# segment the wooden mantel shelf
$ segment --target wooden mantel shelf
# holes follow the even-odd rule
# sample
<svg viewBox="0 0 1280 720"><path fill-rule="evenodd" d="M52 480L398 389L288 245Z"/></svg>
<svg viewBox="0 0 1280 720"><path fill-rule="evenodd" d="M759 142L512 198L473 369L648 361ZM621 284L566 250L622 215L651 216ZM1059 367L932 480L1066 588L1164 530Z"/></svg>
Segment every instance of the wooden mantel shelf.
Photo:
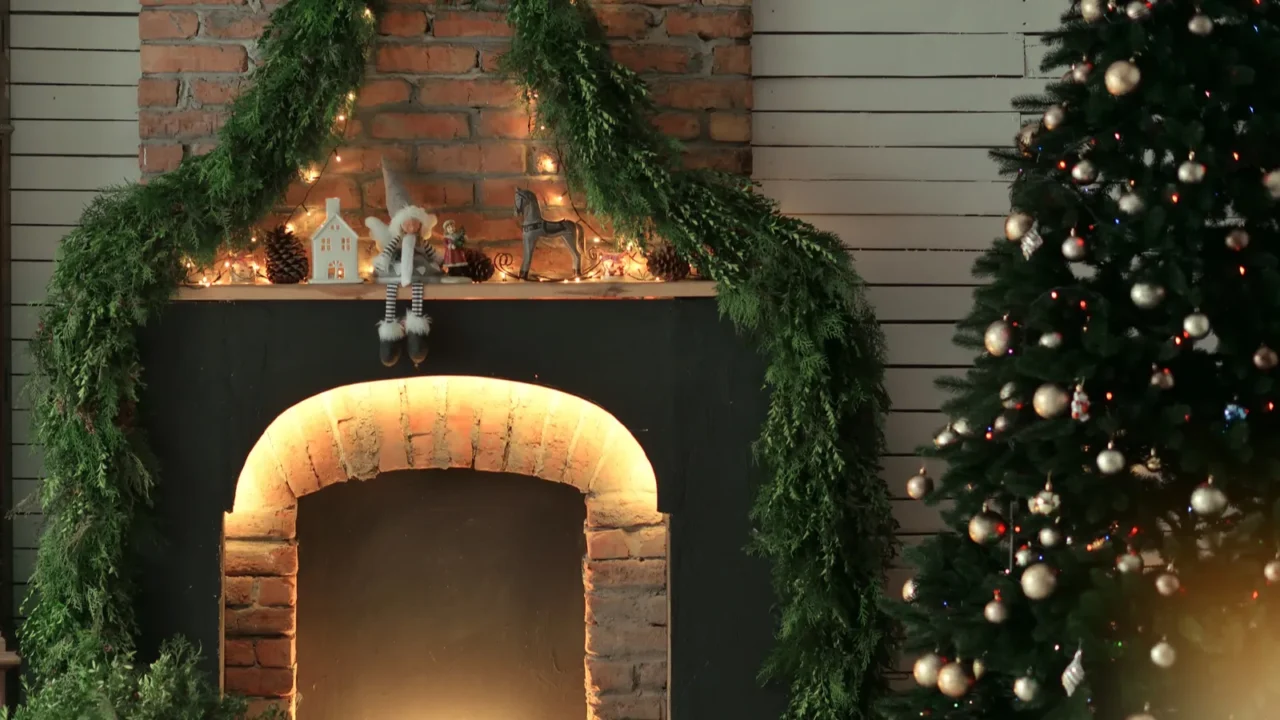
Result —
<svg viewBox="0 0 1280 720"><path fill-rule="evenodd" d="M716 296L715 282L706 281L662 282L616 282L585 281L581 282L498 282L455 284L429 284L425 286L425 299L430 300L546 300L595 299L656 299L710 297ZM359 284L299 284L295 285L243 284L183 287L176 296L176 301L244 301L369 300L382 301L385 297L385 285L363 283ZM401 287L400 299L410 299L409 287Z"/></svg>

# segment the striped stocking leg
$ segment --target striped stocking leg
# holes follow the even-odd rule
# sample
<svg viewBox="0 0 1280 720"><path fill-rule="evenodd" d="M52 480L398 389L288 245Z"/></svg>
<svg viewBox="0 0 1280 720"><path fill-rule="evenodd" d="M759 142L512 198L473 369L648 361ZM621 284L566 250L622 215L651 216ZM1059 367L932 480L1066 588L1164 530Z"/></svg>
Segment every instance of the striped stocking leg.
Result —
<svg viewBox="0 0 1280 720"><path fill-rule="evenodd" d="M412 292L411 312L405 317L405 328L407 332L407 344L410 358L416 366L425 361L428 353L426 339L430 331L430 318L425 315L423 308L424 287L422 283L415 283L411 286Z"/></svg>
<svg viewBox="0 0 1280 720"><path fill-rule="evenodd" d="M396 305L398 297L398 285L389 283L386 287L384 314L383 320L378 323L378 332L380 343L380 358L383 364L388 367L394 366L398 362L401 352L401 343L405 337L405 328L396 318Z"/></svg>

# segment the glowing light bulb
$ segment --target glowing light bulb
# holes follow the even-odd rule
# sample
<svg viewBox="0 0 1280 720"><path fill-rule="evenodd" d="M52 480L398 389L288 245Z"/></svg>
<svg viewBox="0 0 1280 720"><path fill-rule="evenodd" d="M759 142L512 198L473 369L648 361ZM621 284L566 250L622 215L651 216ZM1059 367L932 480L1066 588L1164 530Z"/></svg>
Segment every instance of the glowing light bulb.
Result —
<svg viewBox="0 0 1280 720"><path fill-rule="evenodd" d="M353 91L354 92L349 92L348 97L347 95L349 101L355 101L357 96L355 92Z"/></svg>
<svg viewBox="0 0 1280 720"><path fill-rule="evenodd" d="M291 222L286 224L286 230L291 233L295 232L296 228L295 224Z"/></svg>
<svg viewBox="0 0 1280 720"><path fill-rule="evenodd" d="M547 156L543 156L539 162L539 167L542 172L547 173L555 173L557 170L557 164L553 157Z"/></svg>

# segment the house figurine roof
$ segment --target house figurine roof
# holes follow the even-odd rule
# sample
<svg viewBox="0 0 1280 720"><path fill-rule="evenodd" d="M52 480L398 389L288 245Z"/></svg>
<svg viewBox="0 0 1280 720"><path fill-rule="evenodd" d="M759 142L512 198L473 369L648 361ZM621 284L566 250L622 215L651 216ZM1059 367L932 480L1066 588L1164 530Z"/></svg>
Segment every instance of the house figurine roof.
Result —
<svg viewBox="0 0 1280 720"><path fill-rule="evenodd" d="M340 199L330 197L326 202L326 217L311 239L312 263L311 283L357 283L361 282L358 270L358 246L359 236L342 217Z"/></svg>

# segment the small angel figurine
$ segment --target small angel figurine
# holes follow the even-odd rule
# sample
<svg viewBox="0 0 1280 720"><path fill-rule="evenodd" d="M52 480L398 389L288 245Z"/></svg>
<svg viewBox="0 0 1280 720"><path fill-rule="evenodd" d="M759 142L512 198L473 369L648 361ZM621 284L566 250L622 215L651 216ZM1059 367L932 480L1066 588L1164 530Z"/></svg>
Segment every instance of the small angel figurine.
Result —
<svg viewBox="0 0 1280 720"><path fill-rule="evenodd" d="M366 224L379 247L379 252L373 263L376 281L386 284L385 309L384 319L378 325L381 362L390 368L399 361L402 341L407 341L409 357L416 367L426 359L428 352L426 339L430 331L431 320L423 311L424 282L439 282L443 275L434 250L427 240L438 222L436 216L409 202L408 195L403 186L384 161L383 170L390 224L373 217L366 218ZM412 300L410 312L401 320L396 319L396 305L400 286L412 286Z"/></svg>
<svg viewBox="0 0 1280 720"><path fill-rule="evenodd" d="M445 248L442 261L442 269L447 275L457 277L467 277L468 267L464 249L466 238L465 228L458 227L454 221L448 220L443 223L444 244Z"/></svg>

